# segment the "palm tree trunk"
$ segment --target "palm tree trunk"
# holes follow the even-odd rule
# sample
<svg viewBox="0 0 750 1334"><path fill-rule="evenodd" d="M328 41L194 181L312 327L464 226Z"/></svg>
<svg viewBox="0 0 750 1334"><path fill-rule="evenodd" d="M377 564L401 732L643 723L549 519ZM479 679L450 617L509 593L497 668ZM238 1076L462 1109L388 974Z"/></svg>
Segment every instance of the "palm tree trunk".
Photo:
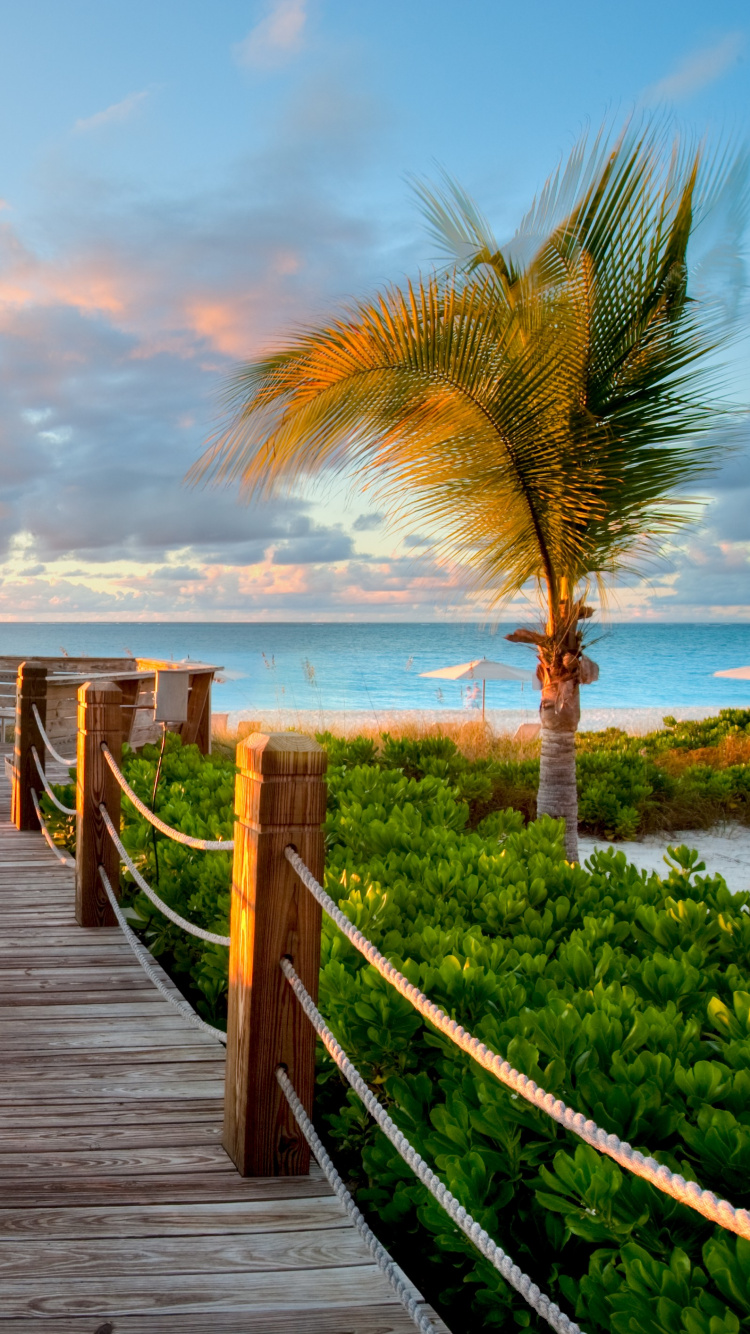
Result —
<svg viewBox="0 0 750 1334"><path fill-rule="evenodd" d="M569 861L578 861L578 807L576 777L575 739L580 717L579 687L577 683L567 682L563 707L558 709L556 703L558 692L553 685L544 689L540 711L541 729L541 750L540 775L537 802L537 817L546 814L565 820L565 840L566 856Z"/></svg>

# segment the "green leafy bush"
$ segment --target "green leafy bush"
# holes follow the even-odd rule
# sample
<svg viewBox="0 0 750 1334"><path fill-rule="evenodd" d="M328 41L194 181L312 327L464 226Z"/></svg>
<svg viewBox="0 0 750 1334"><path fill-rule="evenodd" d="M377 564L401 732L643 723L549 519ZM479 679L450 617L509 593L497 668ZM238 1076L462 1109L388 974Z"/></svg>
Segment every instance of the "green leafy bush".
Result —
<svg viewBox="0 0 750 1334"><path fill-rule="evenodd" d="M341 748L331 774L326 885L346 913L419 987L523 1072L604 1127L740 1206L750 1203L747 1170L750 1157L750 895L734 895L685 848L676 849L665 879L639 872L614 850L597 854L586 869L564 862L558 824L547 819L525 826L516 811L490 817L472 832L467 827L469 806L457 800L456 787L431 774L419 779L397 768L351 765ZM672 1331L734 1329L750 1312L734 1287L714 1276L737 1255L735 1240L564 1132L544 1114L524 1103L430 1029L328 923L324 927L321 1005L338 1037L410 1139L466 1207L536 1281L579 1318L587 1330L665 1330L647 1285L689 1284ZM536 1322L524 1304L448 1222L322 1056L321 1101L337 1151L364 1201L389 1229L389 1243L413 1270L415 1253L421 1254L430 1288L438 1286L448 1322L457 1331ZM645 1294L636 1318L625 1300L637 1273Z"/></svg>
<svg viewBox="0 0 750 1334"><path fill-rule="evenodd" d="M612 840L633 838L644 833L661 830L703 828L726 818L750 823L750 763L720 763L719 748L731 740L744 742L750 759L750 710L723 710L717 717L700 722L679 723L665 718L666 728L644 737L632 737L618 729L579 734L577 763L580 831ZM332 764L348 766L363 764L398 770L413 778L436 777L446 782L469 807L469 826L474 829L489 812L514 807L528 820L535 818L539 759L510 761L494 759L468 760L450 738L396 739L384 733L379 752L370 739L356 738L347 742L325 733L318 737L328 747ZM700 752L700 760L672 772L668 764L672 755L684 756L689 751Z"/></svg>

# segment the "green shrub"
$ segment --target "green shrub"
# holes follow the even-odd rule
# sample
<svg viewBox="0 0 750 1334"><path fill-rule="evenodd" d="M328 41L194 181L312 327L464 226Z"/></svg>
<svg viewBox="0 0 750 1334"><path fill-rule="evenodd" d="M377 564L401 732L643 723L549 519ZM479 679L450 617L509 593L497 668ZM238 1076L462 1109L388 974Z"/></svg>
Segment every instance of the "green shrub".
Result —
<svg viewBox="0 0 750 1334"><path fill-rule="evenodd" d="M668 728L644 737L631 737L618 729L579 734L577 763L580 831L612 840L630 839L652 831L707 827L723 818L750 822L750 765L743 763L719 767L706 762L686 767L675 775L663 766L669 753L717 747L730 738L750 737L750 710L723 710L716 718L694 723L679 723L667 718ZM469 761L448 737L430 737L419 740L394 738L385 733L379 753L370 739L335 740L327 733L317 737L328 747L332 765L347 768L360 764L398 771L418 780L429 775L443 780L469 808L469 826L474 829L490 812L513 807L528 820L535 818L539 760L505 761L490 759Z"/></svg>
<svg viewBox="0 0 750 1334"><path fill-rule="evenodd" d="M596 854L587 870L565 863L556 822L545 819L522 829L513 811L471 832L454 789L430 775L420 781L393 770L339 766L331 771L327 887L350 918L423 990L519 1069L603 1126L740 1206L750 1203L746 1170L750 1157L750 895L733 895L685 848L676 849L666 879L640 873L614 850ZM327 922L324 926L321 1004L337 1036L405 1133L467 1208L534 1279L592 1330L662 1330L648 1283L666 1291L678 1275L687 1297L669 1331L738 1328L745 1308L708 1256L734 1254L735 1240L567 1134L424 1026L414 1011ZM327 1057L321 1057L321 1111L360 1197L388 1228L388 1242L407 1265L420 1253L455 1331L537 1320L446 1219L342 1084ZM632 1313L625 1299L636 1274L645 1294Z"/></svg>

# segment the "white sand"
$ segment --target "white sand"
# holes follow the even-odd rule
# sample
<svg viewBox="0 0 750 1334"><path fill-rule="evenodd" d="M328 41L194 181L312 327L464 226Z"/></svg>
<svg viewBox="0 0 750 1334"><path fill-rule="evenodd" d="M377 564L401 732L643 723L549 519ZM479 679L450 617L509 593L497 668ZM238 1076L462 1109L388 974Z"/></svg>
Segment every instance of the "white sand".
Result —
<svg viewBox="0 0 750 1334"><path fill-rule="evenodd" d="M661 877L669 873L664 858L668 846L676 847L682 844L699 851L701 859L706 862L706 873L722 875L732 892L750 890L750 827L730 825L709 830L680 831L671 836L650 835L639 841L609 843L605 840L580 837L579 842L579 855L582 863L597 848L612 848L623 851L628 859L640 869L657 872Z"/></svg>
<svg viewBox="0 0 750 1334"><path fill-rule="evenodd" d="M480 710L325 710L261 709L254 713L247 711L233 711L228 714L228 726L233 732L240 721L256 720L263 730L281 730L292 727L311 731L324 730L355 732L358 726L386 730L398 726L399 719L419 717L427 723L453 723L471 721L481 717ZM718 712L717 707L675 708L636 708L583 709L580 730L602 730L609 727L617 727L637 736L661 728L665 714L680 719L701 719L713 716ZM497 733L513 733L521 723L538 722L538 707L523 710L487 710L486 719Z"/></svg>

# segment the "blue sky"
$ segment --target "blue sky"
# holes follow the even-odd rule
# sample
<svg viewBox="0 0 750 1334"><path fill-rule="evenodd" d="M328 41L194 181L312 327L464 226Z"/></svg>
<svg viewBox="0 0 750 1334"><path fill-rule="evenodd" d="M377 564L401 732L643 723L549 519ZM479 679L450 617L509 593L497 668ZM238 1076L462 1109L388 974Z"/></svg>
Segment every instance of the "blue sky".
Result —
<svg viewBox="0 0 750 1334"><path fill-rule="evenodd" d="M429 266L433 257L407 179L447 168L473 194L501 236L510 231L536 190L586 126L620 121L636 107L666 107L695 132L747 138L750 113L750 14L746 3L529 3L511 6L502 0L377 0L275 0L268 4L187 0L35 0L25 5L0 0L0 198L0 619L439 619L482 614L461 591L459 571L415 559L419 534L388 531L364 494L310 494L248 510L231 493L186 491L181 479L216 423L222 380L237 360L261 351L289 327L332 310L340 300ZM717 479L705 516L648 583L623 589L613 615L661 619L750 619L750 467L742 450ZM737 402L750 402L746 341L734 355L729 385Z"/></svg>

